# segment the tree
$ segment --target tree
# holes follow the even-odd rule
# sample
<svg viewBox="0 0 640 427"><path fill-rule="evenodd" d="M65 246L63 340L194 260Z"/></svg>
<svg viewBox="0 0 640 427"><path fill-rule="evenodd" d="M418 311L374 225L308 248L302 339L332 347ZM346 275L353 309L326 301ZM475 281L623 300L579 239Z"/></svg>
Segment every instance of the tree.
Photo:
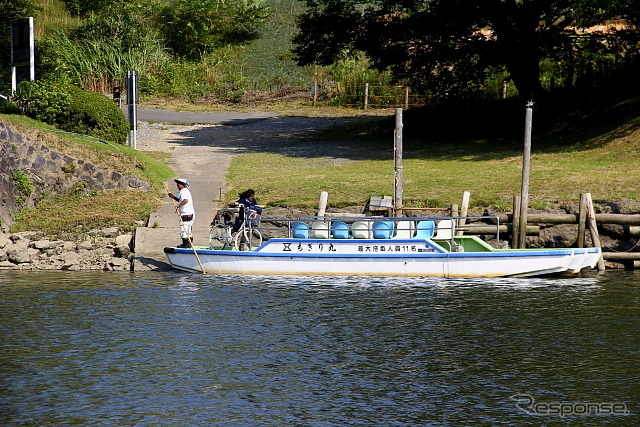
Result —
<svg viewBox="0 0 640 427"><path fill-rule="evenodd" d="M460 94L472 91L483 83L487 74L497 67L506 69L521 95L528 98L540 91L540 62L546 58L560 60L575 59L581 49L610 50L615 46L637 47L637 37L629 43L629 34L637 36L637 28L618 29L602 33L585 33L584 28L618 18L626 18L632 23L638 23L638 0L485 0L481 2L474 0L383 0L373 3L362 3L357 0L307 0L307 10L298 19L299 32L294 39L296 46L293 51L300 65L318 64L326 65L346 54L363 51L379 69L392 68L397 79L408 79L415 88L423 85L441 93ZM622 35L627 35L627 42L622 41Z"/></svg>
<svg viewBox="0 0 640 427"><path fill-rule="evenodd" d="M264 5L263 0L233 0L229 1L213 0L182 0L173 4L168 4L163 13L166 36L170 47L178 54L182 56L196 58L204 56L215 48L230 42L240 42L257 37L257 27L266 20L270 12L268 6Z"/></svg>

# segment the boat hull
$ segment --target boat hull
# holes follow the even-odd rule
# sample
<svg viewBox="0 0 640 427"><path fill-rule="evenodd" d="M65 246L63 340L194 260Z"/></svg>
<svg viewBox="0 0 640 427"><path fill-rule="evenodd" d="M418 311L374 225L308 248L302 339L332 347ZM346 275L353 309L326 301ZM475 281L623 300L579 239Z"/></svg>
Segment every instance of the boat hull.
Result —
<svg viewBox="0 0 640 427"><path fill-rule="evenodd" d="M273 239L258 249L246 252L227 250L196 249L197 258L193 249L165 248L167 258L172 267L186 271L216 274L326 275L410 276L455 277L525 277L567 272L574 273L584 268L592 268L600 255L600 250L596 248L585 249L499 250L487 252L445 252L431 241L394 241L385 247L383 242L371 240L358 240L332 241L330 247L326 240Z"/></svg>

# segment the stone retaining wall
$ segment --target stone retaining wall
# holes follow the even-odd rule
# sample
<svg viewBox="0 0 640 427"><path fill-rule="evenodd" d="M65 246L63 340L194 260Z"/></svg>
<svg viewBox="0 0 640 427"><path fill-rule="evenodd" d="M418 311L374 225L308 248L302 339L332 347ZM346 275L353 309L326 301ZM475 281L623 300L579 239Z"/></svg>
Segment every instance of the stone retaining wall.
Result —
<svg viewBox="0 0 640 427"><path fill-rule="evenodd" d="M129 189L150 190L150 185L146 182L95 165L80 159L74 158L53 150L43 143L33 140L15 131L3 123L0 123L0 220L3 226L11 223L11 214L25 206L31 206L36 199L44 192L49 196L62 195L80 182L84 182L83 186L86 190ZM34 184L34 191L28 196L22 195L15 184L13 176L14 172L19 170L24 171Z"/></svg>

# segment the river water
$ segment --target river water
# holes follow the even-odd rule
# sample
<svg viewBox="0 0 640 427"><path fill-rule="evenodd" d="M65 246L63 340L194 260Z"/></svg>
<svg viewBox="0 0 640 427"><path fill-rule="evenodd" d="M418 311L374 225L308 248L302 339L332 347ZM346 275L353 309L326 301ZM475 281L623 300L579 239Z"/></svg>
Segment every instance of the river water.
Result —
<svg viewBox="0 0 640 427"><path fill-rule="evenodd" d="M613 272L572 279L445 279L216 276L178 273L4 272L0 274L0 425L74 425L235 425L372 426L417 425L639 425L640 404L640 272Z"/></svg>

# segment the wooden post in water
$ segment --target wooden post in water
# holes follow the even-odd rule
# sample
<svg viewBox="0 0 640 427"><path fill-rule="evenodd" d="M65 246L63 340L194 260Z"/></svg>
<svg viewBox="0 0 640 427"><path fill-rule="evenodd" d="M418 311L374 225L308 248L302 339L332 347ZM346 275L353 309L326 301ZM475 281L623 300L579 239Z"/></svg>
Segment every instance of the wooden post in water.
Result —
<svg viewBox="0 0 640 427"><path fill-rule="evenodd" d="M511 248L518 248L519 234L520 209L520 196L513 196L513 212L512 225L511 244Z"/></svg>
<svg viewBox="0 0 640 427"><path fill-rule="evenodd" d="M518 248L524 248L526 245L526 232L529 191L529 179L531 159L532 116L533 108L533 101L528 101L526 105L525 133L524 142L522 177L521 204L520 212L519 231Z"/></svg>
<svg viewBox="0 0 640 427"><path fill-rule="evenodd" d="M464 191L463 194L462 202L461 206L460 217L457 224L457 227L463 227L466 223L466 217L468 213L468 209L470 198L470 191ZM461 236L464 234L464 230L457 230L455 235Z"/></svg>
<svg viewBox="0 0 640 427"><path fill-rule="evenodd" d="M598 232L597 227L597 223L595 217L595 211L593 205L592 198L590 192L585 194L587 201L588 213L587 220L591 236L592 242L594 247L601 247L601 243ZM604 260L602 256L598 260L597 266L599 271L605 270Z"/></svg>
<svg viewBox="0 0 640 427"><path fill-rule="evenodd" d="M394 216L401 216L403 209L403 120L402 115L403 111L402 108L396 108L394 139L394 205L393 203Z"/></svg>
<svg viewBox="0 0 640 427"><path fill-rule="evenodd" d="M578 227L577 248L585 248L585 241L586 223L588 212L588 200L585 194L581 194L580 197L579 212Z"/></svg>

